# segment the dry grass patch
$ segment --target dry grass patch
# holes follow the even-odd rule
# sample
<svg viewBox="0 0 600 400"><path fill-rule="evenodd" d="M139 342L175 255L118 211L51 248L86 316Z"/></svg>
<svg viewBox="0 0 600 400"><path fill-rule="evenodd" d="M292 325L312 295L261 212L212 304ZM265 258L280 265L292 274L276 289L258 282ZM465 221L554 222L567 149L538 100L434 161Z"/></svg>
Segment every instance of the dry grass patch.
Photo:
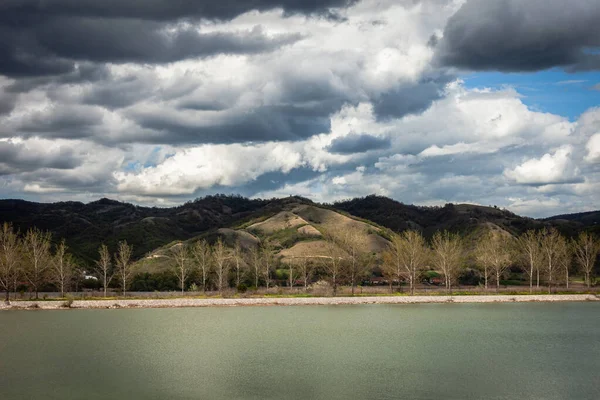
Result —
<svg viewBox="0 0 600 400"><path fill-rule="evenodd" d="M246 229L251 230L255 230L267 234L273 233L277 231L291 228L303 225L307 225L309 223L299 216L291 212L287 211L283 211L264 221L260 222L251 225Z"/></svg>

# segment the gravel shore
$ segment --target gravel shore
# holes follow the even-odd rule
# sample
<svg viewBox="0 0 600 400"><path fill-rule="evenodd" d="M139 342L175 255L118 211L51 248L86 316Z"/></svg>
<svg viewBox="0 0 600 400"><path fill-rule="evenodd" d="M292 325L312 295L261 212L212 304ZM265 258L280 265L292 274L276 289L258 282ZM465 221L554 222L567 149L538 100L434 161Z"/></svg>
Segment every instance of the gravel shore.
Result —
<svg viewBox="0 0 600 400"><path fill-rule="evenodd" d="M71 305L70 309L154 308L205 307L224 306L264 306L283 305L287 306L310 305L346 305L369 304L406 304L429 303L487 303L510 302L567 302L600 301L600 296L589 294L575 294L573 295L491 295L469 296L390 296L356 297L319 297L297 298L219 298L199 299L195 298L159 299L75 300ZM0 304L0 310L33 309L66 309L65 301L13 301L10 305Z"/></svg>

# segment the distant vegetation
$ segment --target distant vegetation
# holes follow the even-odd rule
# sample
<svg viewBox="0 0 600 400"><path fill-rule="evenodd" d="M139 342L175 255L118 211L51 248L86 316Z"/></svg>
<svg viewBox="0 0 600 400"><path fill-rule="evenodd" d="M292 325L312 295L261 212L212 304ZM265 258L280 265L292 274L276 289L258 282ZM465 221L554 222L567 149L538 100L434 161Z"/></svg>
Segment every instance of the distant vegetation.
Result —
<svg viewBox="0 0 600 400"><path fill-rule="evenodd" d="M42 204L13 200L0 200L0 220L6 220L0 238L0 288L6 292L65 292L84 288L129 291L180 291L243 292L276 287L299 288L333 294L343 285L353 295L360 286L387 285L392 290L401 290L404 285L409 293L424 285L440 286L449 292L458 284L500 289L504 285L525 285L529 290L568 285L576 275L588 287L592 286L597 272L598 240L596 234L596 212L539 220L520 217L506 210L465 204L425 207L406 205L384 197L372 196L322 206L300 197L267 200L218 195L195 200L174 208L147 208L105 199L87 204L72 202Z"/></svg>

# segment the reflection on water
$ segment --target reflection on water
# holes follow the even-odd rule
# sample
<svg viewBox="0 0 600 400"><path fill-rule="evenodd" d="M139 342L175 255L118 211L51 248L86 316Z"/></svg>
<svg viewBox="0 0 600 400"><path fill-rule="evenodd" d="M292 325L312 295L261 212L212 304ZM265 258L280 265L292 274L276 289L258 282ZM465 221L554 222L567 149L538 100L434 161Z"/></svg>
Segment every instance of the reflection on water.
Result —
<svg viewBox="0 0 600 400"><path fill-rule="evenodd" d="M170 309L35 311L0 312L0 394L7 399L47 398L52 399L289 399L594 399L600 398L600 303L535 304L459 304L346 306L260 307Z"/></svg>

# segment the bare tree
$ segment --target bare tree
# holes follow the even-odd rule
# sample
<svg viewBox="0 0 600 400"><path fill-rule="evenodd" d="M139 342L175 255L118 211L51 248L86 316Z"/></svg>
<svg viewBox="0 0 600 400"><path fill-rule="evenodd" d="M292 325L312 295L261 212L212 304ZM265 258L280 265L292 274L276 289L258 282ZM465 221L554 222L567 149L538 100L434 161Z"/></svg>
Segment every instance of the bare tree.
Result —
<svg viewBox="0 0 600 400"><path fill-rule="evenodd" d="M115 260L115 264L117 269L117 274L119 278L121 285L123 296L125 296L127 287L127 282L132 272L131 256L132 254L132 246L128 246L127 241L120 241L118 245L118 252L114 255Z"/></svg>
<svg viewBox="0 0 600 400"><path fill-rule="evenodd" d="M541 237L539 231L529 230L518 238L518 245L521 255L527 266L525 271L529 278L530 294L533 290L533 278L536 271L538 272L538 288L539 286L539 272L542 260L541 241Z"/></svg>
<svg viewBox="0 0 600 400"><path fill-rule="evenodd" d="M219 238L213 248L212 255L215 265L215 271L217 275L217 285L219 293L222 294L224 283L227 283L228 270L229 266L228 261L229 256L228 256L226 248L221 238Z"/></svg>
<svg viewBox="0 0 600 400"><path fill-rule="evenodd" d="M18 272L19 264L21 256L21 244L18 238L18 234L13 229L12 225L8 223L3 223L0 229L0 288L5 291L6 295L5 299L6 303L9 303L11 286L16 279Z"/></svg>
<svg viewBox="0 0 600 400"><path fill-rule="evenodd" d="M398 235L392 234L391 242L388 248L383 254L383 272L389 281L390 285L390 291L392 291L394 279L398 282L400 288L402 278L404 274L404 266L402 261L403 247L403 239Z"/></svg>
<svg viewBox="0 0 600 400"><path fill-rule="evenodd" d="M513 238L508 234L501 233L497 235L496 245L492 265L496 282L496 290L499 291L500 281L504 273L510 266L512 262L512 257L514 246Z"/></svg>
<svg viewBox="0 0 600 400"><path fill-rule="evenodd" d="M259 285L259 281L261 273L262 262L261 251L259 245L255 245L257 246L252 247L249 253L249 262L252 267L254 280L256 281L254 285L257 289Z"/></svg>
<svg viewBox="0 0 600 400"><path fill-rule="evenodd" d="M476 252L478 260L484 265L485 284L485 288L488 289L488 278L494 275L496 282L496 291L499 291L501 277L505 271L511 264L512 238L507 232L490 230L487 233L481 236L478 243Z"/></svg>
<svg viewBox="0 0 600 400"><path fill-rule="evenodd" d="M403 251L401 257L404 268L408 275L411 294L414 294L415 286L420 274L427 262L428 251L425 241L420 232L412 230L402 232L402 247Z"/></svg>
<svg viewBox="0 0 600 400"><path fill-rule="evenodd" d="M111 258L110 253L106 245L102 244L99 249L99 259L96 263L97 267L97 272L100 277L103 285L104 297L107 297L107 288L113 276L111 273Z"/></svg>
<svg viewBox="0 0 600 400"><path fill-rule="evenodd" d="M408 230L399 235L394 235L389 248L384 255L391 276L395 272L399 283L402 275L406 274L409 284L410 293L414 294L416 283L420 274L427 263L428 252L425 241L421 234L418 231Z"/></svg>
<svg viewBox="0 0 600 400"><path fill-rule="evenodd" d="M298 274L302 280L305 292L308 288L308 285L312 278L313 271L314 267L312 262L310 261L308 257L304 256L305 257L298 257Z"/></svg>
<svg viewBox="0 0 600 400"><path fill-rule="evenodd" d="M292 262L291 260L287 262L288 272L288 278L290 291L292 291L293 290L294 282L298 274L298 270L294 270L294 266L293 261Z"/></svg>
<svg viewBox="0 0 600 400"><path fill-rule="evenodd" d="M203 292L205 293L209 275L211 270L211 250L210 246L207 242L203 239L196 242L192 248L192 254L194 258L196 265L199 269L201 274Z"/></svg>
<svg viewBox="0 0 600 400"><path fill-rule="evenodd" d="M593 271L596 261L600 252L600 241L591 234L583 231L573 243L574 253L578 264L584 273L585 284L590 288Z"/></svg>
<svg viewBox="0 0 600 400"><path fill-rule="evenodd" d="M463 246L463 242L459 235L444 231L443 232L437 231L434 235L432 241L432 261L436 268L442 271L445 279L445 286L448 292L451 293L453 283L456 279L461 266L464 251Z"/></svg>
<svg viewBox="0 0 600 400"><path fill-rule="evenodd" d="M368 268L369 264L366 257L361 253L360 249L362 236L362 232L357 228L349 227L336 233L337 240L335 240L340 248L342 248L347 255L344 260L344 271L350 281L352 295L354 295L356 283Z"/></svg>
<svg viewBox="0 0 600 400"><path fill-rule="evenodd" d="M273 248L270 242L265 240L262 244L261 252L262 270L263 277L265 281L267 292L270 285L272 269L274 264L273 253Z"/></svg>
<svg viewBox="0 0 600 400"><path fill-rule="evenodd" d="M184 293L185 289L185 283L189 275L190 271L189 259L188 254L188 250L184 243L178 243L170 248L171 256L175 263L175 275L177 276L180 286L182 294Z"/></svg>
<svg viewBox="0 0 600 400"><path fill-rule="evenodd" d="M35 228L27 230L23 245L26 258L26 262L24 270L26 278L32 286L35 292L35 299L39 298L38 294L40 286L44 283L48 269L50 265L50 252L51 234L48 232L43 232Z"/></svg>
<svg viewBox="0 0 600 400"><path fill-rule="evenodd" d="M487 291L488 287L488 280L491 275L492 271L491 265L492 261L492 257L489 250L492 245L489 240L489 234L480 235L477 241L474 252L475 259L478 265L483 267L484 287Z"/></svg>
<svg viewBox="0 0 600 400"><path fill-rule="evenodd" d="M52 262L52 273L54 280L59 287L61 295L61 297L64 297L66 287L72 279L74 264L71 255L67 253L68 246L67 248L64 238L57 247Z"/></svg>
<svg viewBox="0 0 600 400"><path fill-rule="evenodd" d="M233 261L235 269L236 275L236 287L240 285L242 272L243 271L244 261L243 252L239 241L236 240L231 254Z"/></svg>
<svg viewBox="0 0 600 400"><path fill-rule="evenodd" d="M337 290L338 282L344 256L343 252L338 245L334 236L331 232L326 232L324 233L327 256L324 257L323 265L328 274L331 279L333 291L333 296L337 296Z"/></svg>
<svg viewBox="0 0 600 400"><path fill-rule="evenodd" d="M548 229L546 228L542 231L541 246L544 259L544 264L547 280L548 292L551 293L553 283L556 270L560 267L559 258L560 260L560 254L565 238L554 228L552 227Z"/></svg>
<svg viewBox="0 0 600 400"><path fill-rule="evenodd" d="M565 274L565 283L567 290L569 287L569 275L572 264L572 250L570 245L568 241L561 237L561 238L557 252L557 257L559 269L561 269Z"/></svg>

